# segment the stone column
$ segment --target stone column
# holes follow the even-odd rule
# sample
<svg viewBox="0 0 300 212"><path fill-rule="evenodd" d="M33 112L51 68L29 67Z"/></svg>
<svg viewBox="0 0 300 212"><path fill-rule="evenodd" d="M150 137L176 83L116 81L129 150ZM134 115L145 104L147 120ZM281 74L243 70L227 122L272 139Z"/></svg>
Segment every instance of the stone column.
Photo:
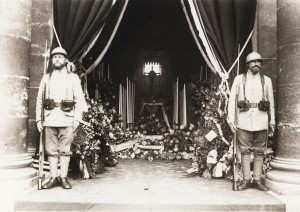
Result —
<svg viewBox="0 0 300 212"><path fill-rule="evenodd" d="M31 8L32 4L31 0L10 0L8 1L0 1L0 65L1 69L0 76L0 112L1 116L0 127L0 182L7 185L10 182L24 179L24 183L21 188L26 189L30 184L36 175L36 171L29 167L34 159L27 153L28 102L29 66L31 39Z"/></svg>
<svg viewBox="0 0 300 212"><path fill-rule="evenodd" d="M43 75L45 59L44 57L46 41L47 41L47 49L50 50L53 35L52 24L52 18L53 6L52 4L53 0L32 0L32 26L31 35L32 39L31 42L30 65L30 69L29 76L30 74L29 91L29 109L28 132L28 151L31 155L35 155L36 148L39 142L39 133L36 126L35 115L36 98L40 82Z"/></svg>
<svg viewBox="0 0 300 212"><path fill-rule="evenodd" d="M273 190L279 193L287 194L300 193L300 70L300 27L299 23L300 15L300 1L296 0L277 0L277 68L278 66L277 75L277 132L278 136L277 145L277 152L276 157L271 163L272 170L267 173L266 185Z"/></svg>
<svg viewBox="0 0 300 212"><path fill-rule="evenodd" d="M257 51L257 52L261 54L264 59L262 69L262 73L272 79L273 87L275 93L274 94L276 97L276 49L277 45L276 34L276 29L277 25L276 18L276 1L272 0L264 0L262 1L257 1L256 27L256 37L255 41L257 46L253 49Z"/></svg>

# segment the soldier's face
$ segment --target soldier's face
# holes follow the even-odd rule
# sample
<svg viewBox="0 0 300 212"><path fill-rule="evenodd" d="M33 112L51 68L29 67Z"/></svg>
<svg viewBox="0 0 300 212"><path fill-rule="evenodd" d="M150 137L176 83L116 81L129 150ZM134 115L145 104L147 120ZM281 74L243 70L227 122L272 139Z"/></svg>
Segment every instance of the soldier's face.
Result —
<svg viewBox="0 0 300 212"><path fill-rule="evenodd" d="M249 68L252 72L254 74L258 73L260 71L262 62L259 60L254 60L256 61L252 61L248 63L248 66Z"/></svg>
<svg viewBox="0 0 300 212"><path fill-rule="evenodd" d="M62 54L55 54L54 56L53 54L52 61L53 65L55 69L59 69L59 70L63 68L65 65L67 61L64 55Z"/></svg>

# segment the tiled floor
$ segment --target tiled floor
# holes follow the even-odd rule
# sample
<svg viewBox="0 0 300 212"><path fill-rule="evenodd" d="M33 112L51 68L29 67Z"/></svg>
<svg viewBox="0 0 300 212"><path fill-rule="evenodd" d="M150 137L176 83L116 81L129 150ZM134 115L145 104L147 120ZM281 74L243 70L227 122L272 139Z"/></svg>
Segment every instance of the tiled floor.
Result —
<svg viewBox="0 0 300 212"><path fill-rule="evenodd" d="M57 187L50 190L37 190L18 200L16 206L16 211L46 211L53 210L68 211L72 210L79 211L285 211L285 205L276 198L267 192L263 192L253 189L249 189L241 192L233 191L231 181L222 179L210 179L192 176L188 175L185 170L191 167L191 162L182 160L178 161L166 161L156 160L152 162L136 159L128 159L124 160L119 160L119 164L115 167L111 168L107 168L109 172L99 175L94 179L72 179L71 182L74 187L70 190L65 190Z"/></svg>

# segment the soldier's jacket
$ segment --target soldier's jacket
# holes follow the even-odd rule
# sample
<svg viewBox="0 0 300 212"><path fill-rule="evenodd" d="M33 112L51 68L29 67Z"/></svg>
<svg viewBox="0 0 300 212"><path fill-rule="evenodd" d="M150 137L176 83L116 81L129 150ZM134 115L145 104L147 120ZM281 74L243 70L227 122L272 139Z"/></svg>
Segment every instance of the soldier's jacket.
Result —
<svg viewBox="0 0 300 212"><path fill-rule="evenodd" d="M72 126L75 120L80 121L82 118L82 114L87 106L85 100L84 94L82 90L79 77L75 74L64 69L60 71L54 70L51 75L49 73L43 76L39 88L37 97L36 110L36 122L41 121L41 110L44 109L44 118L45 118L44 126L61 127ZM54 107L54 109L50 110L45 109L43 107L42 97L43 89L45 90L45 99L52 99L56 102L60 102L63 100L72 100L75 102L75 106L73 110L69 111L62 111L60 106Z"/></svg>
<svg viewBox="0 0 300 212"><path fill-rule="evenodd" d="M269 112L261 111L257 107L251 108L246 112L238 111L238 120L237 127L244 130L251 131L255 131L268 130L269 123L275 125L275 121L274 100L272 84L271 79L268 77L263 75L265 83L264 86L264 92L266 100L270 102L270 107ZM247 79L245 85L245 92L247 100L251 103L259 103L262 99L262 85L261 81L260 74L253 75L249 69L247 75ZM234 80L231 90L228 105L228 122L229 124L234 122L235 108L235 100L237 85L239 90L238 100L244 100L243 81L243 74L237 76ZM268 112L269 114L270 117L268 117Z"/></svg>

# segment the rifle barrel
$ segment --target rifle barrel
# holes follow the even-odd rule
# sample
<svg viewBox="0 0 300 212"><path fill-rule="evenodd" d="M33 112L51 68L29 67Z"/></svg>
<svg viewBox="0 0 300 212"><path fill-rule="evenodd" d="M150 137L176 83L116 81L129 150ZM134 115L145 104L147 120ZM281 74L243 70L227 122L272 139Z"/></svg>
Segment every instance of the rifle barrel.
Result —
<svg viewBox="0 0 300 212"><path fill-rule="evenodd" d="M38 188L39 190L42 189L42 179L43 175L44 161L44 127L40 133L39 144L39 161L38 178ZM44 109L42 105L41 114L41 123L43 126L44 120ZM45 97L45 87L44 85L42 96L42 102L44 101Z"/></svg>
<svg viewBox="0 0 300 212"><path fill-rule="evenodd" d="M233 141L233 190L236 191L237 191L237 180L238 182L237 175L238 175L237 170L237 131L235 131ZM235 102L234 124L236 128L237 126L237 122L238 110L237 105L239 89L239 88L238 84L236 87Z"/></svg>
<svg viewBox="0 0 300 212"><path fill-rule="evenodd" d="M43 128L40 133L39 144L39 158L38 179L38 189L41 190L42 188L42 183L44 164L44 125L44 109L43 105L45 97L46 84L44 84L42 89L42 96L41 121ZM45 76L47 67L47 40L46 38L45 49L45 53L44 57L45 57L44 61L44 65L43 76Z"/></svg>

